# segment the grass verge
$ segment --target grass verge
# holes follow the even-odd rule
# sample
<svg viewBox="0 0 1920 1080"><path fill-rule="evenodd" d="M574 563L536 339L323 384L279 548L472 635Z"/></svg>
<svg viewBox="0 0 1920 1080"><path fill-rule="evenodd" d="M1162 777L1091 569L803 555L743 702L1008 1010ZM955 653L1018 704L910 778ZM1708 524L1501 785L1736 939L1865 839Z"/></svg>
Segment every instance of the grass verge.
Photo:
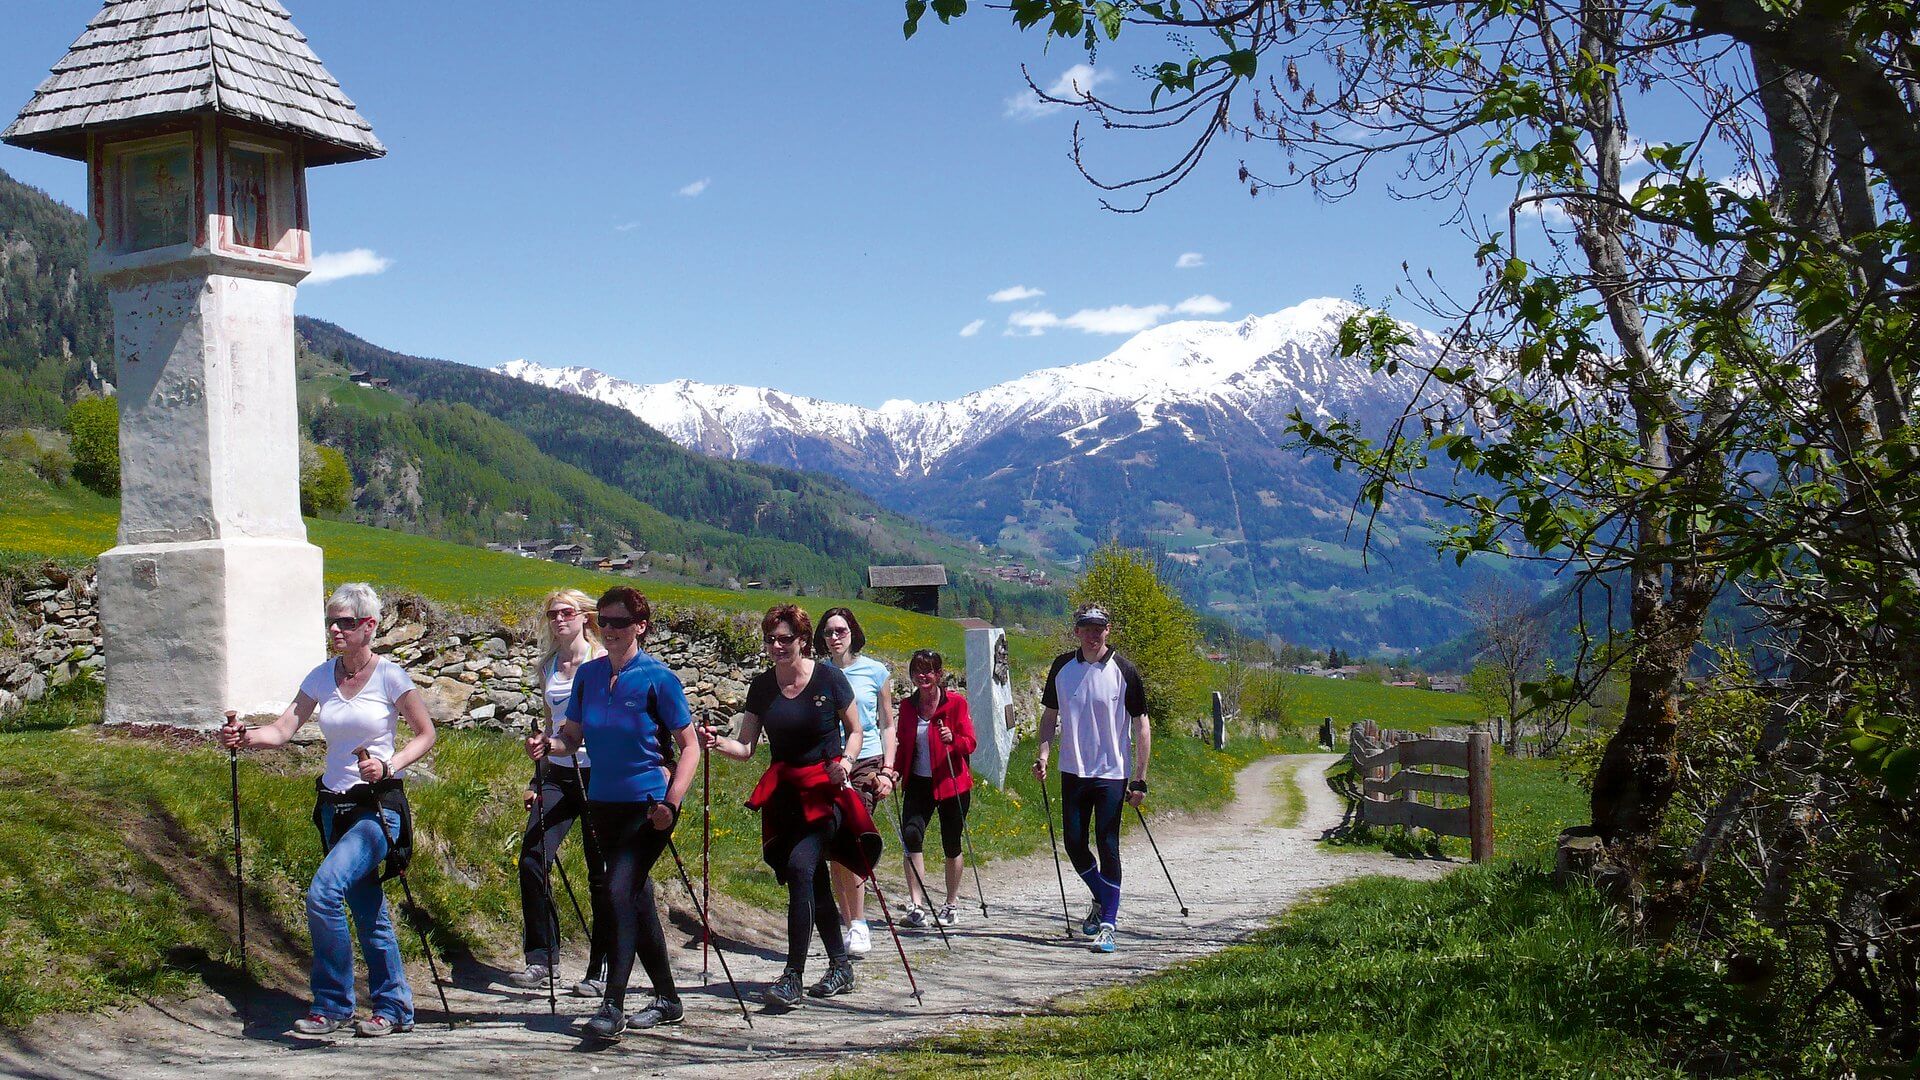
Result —
<svg viewBox="0 0 1920 1080"><path fill-rule="evenodd" d="M1243 1077L1254 1076L1647 1077L1779 1075L1801 1050L1777 1044L1781 1025L1729 987L1711 967L1675 952L1635 948L1606 903L1587 887L1555 884L1545 859L1560 828L1586 817L1582 794L1558 778L1552 763L1497 759L1497 786L1508 808L1496 863L1463 868L1434 883L1370 877L1331 888L1247 943L1144 982L1074 1000L1057 1015L976 1029L838 1075L853 1077Z"/></svg>

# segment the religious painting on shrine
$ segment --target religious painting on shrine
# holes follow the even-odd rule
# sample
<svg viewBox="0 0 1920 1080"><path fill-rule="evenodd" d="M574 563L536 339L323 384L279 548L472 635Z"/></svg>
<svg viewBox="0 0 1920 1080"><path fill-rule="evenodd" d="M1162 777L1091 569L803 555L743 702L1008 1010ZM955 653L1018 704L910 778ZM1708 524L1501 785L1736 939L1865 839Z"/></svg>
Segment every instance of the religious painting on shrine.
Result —
<svg viewBox="0 0 1920 1080"><path fill-rule="evenodd" d="M230 139L224 145L222 167L222 203L230 228L229 243L249 248L271 251L279 249L295 217L289 155L285 150L249 141Z"/></svg>
<svg viewBox="0 0 1920 1080"><path fill-rule="evenodd" d="M191 140L183 140L126 151L118 157L118 179L121 251L136 252L193 242L195 235L195 181Z"/></svg>

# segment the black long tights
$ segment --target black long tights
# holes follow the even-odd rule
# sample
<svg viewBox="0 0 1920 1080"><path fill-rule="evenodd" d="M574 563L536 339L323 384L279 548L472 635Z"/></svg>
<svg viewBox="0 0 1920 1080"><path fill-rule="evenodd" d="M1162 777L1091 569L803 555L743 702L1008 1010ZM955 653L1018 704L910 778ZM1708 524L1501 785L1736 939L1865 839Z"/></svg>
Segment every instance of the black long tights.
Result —
<svg viewBox="0 0 1920 1080"><path fill-rule="evenodd" d="M614 928L608 962L605 1002L623 1010L625 993L636 954L652 983L655 997L671 1002L679 1002L649 875L654 864L666 847L669 833L654 828L647 817L653 802L589 802L595 837L608 856L608 888Z"/></svg>
<svg viewBox="0 0 1920 1080"><path fill-rule="evenodd" d="M827 843L833 826L827 825L806 834L791 847L786 864L786 880L789 892L787 969L804 972L813 929L817 928L830 961L843 963L848 957L831 883L831 876L825 869Z"/></svg>

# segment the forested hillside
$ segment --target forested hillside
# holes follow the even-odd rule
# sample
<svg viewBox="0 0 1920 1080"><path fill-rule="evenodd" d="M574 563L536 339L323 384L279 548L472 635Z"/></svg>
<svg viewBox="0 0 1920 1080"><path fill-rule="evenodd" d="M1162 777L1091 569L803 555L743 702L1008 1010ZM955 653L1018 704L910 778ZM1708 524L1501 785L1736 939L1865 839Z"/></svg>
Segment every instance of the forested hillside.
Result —
<svg viewBox="0 0 1920 1080"><path fill-rule="evenodd" d="M88 361L97 359L104 370L111 367L111 319L104 291L89 275L87 261L90 247L82 219L38 190L22 185L0 170L0 428L23 425L57 427L66 410L65 392L89 377Z"/></svg>

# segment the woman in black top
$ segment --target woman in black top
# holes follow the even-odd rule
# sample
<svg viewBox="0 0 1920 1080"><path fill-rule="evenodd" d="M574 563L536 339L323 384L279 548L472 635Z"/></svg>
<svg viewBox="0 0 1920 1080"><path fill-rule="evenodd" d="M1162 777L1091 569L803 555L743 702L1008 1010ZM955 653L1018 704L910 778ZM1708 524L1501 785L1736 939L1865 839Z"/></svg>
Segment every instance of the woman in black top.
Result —
<svg viewBox="0 0 1920 1080"><path fill-rule="evenodd" d="M763 856L789 888L788 951L785 972L765 993L766 1004L782 1011L801 1003L801 984L813 929L817 927L831 963L825 977L806 992L820 998L847 993L853 988L853 974L825 862L830 856L866 878L878 853L879 839L858 796L846 783L852 761L858 757L862 728L852 688L839 670L811 658L810 619L795 605L774 606L763 618L763 643L774 667L752 679L738 739L725 737L712 727L701 728L706 747L741 761L750 760L763 732L767 736L772 762L746 804L761 811Z"/></svg>

